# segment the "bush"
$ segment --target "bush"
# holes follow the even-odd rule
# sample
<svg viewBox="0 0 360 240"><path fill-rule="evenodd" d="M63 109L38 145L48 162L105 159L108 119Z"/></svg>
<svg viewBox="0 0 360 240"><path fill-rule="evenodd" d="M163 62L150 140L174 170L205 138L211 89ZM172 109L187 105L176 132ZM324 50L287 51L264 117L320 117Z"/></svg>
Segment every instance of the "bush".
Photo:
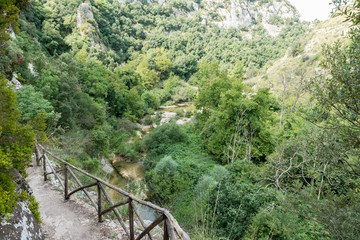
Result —
<svg viewBox="0 0 360 240"><path fill-rule="evenodd" d="M175 175L177 173L177 169L178 165L172 158L171 156L166 156L160 160L156 165L155 170L154 168L155 173L162 175L166 175L171 176Z"/></svg>
<svg viewBox="0 0 360 240"><path fill-rule="evenodd" d="M144 144L145 148L155 154L160 155L164 153L168 146L176 143L183 142L187 140L187 136L186 134L181 127L174 122L170 122L172 123L165 124L153 130L149 135L145 137L144 142Z"/></svg>
<svg viewBox="0 0 360 240"><path fill-rule="evenodd" d="M216 225L218 236L225 237L231 239L241 239L244 235L251 222L252 217L256 215L260 207L264 204L265 200L264 195L255 194L256 190L256 186L250 184L240 183L238 182L234 184L229 182L220 185L220 190L217 203L216 218ZM211 209L214 209L216 203L218 187L212 191L211 197Z"/></svg>
<svg viewBox="0 0 360 240"><path fill-rule="evenodd" d="M34 139L34 133L29 126L24 126L20 124L20 113L17 108L15 92L10 88L7 87L8 82L0 75L0 135L0 221L7 217L9 213L11 213L13 209L17 204L18 195L15 191L15 186L12 180L12 176L11 171L15 169L20 172L23 176L26 175L26 167L30 164L32 151L33 151Z"/></svg>
<svg viewBox="0 0 360 240"><path fill-rule="evenodd" d="M84 169L91 172L94 172L98 170L100 163L97 159L89 159L82 162L82 164Z"/></svg>

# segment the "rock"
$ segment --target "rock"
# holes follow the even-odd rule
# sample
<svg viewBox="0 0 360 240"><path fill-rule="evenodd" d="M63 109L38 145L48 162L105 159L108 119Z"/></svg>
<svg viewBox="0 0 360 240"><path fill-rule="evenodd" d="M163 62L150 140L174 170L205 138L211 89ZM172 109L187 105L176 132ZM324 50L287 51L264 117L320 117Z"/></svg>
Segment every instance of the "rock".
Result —
<svg viewBox="0 0 360 240"><path fill-rule="evenodd" d="M25 179L18 171L14 170L13 169L11 173L13 177L13 180L17 185L16 189L14 190L18 193L22 192L20 191L22 190L26 191L29 195L32 195L33 192L31 188Z"/></svg>
<svg viewBox="0 0 360 240"><path fill-rule="evenodd" d="M11 81L8 82L8 86L12 88L13 88L13 90L17 91L21 89L22 85L18 80L18 77L16 73L13 73L13 75Z"/></svg>
<svg viewBox="0 0 360 240"><path fill-rule="evenodd" d="M171 106L160 106L159 109L166 109L175 108L178 106L173 105Z"/></svg>
<svg viewBox="0 0 360 240"><path fill-rule="evenodd" d="M160 125L161 125L165 123L169 123L169 122L172 118L176 117L176 113L170 112L164 112L162 115L162 120L161 118Z"/></svg>
<svg viewBox="0 0 360 240"><path fill-rule="evenodd" d="M42 232L40 227L27 205L23 202L19 202L17 206L13 209L13 216L8 221L0 223L0 239L6 239L10 240L14 239L29 240L37 240L44 239Z"/></svg>
<svg viewBox="0 0 360 240"><path fill-rule="evenodd" d="M185 107L189 105L186 104L177 104L177 107Z"/></svg>
<svg viewBox="0 0 360 240"><path fill-rule="evenodd" d="M38 73L35 71L34 66L32 63L28 63L28 68L32 74L32 75L36 77L37 75L38 77Z"/></svg>
<svg viewBox="0 0 360 240"><path fill-rule="evenodd" d="M181 125L183 125L191 121L191 118L183 118L185 119L180 119L176 121L176 124Z"/></svg>
<svg viewBox="0 0 360 240"><path fill-rule="evenodd" d="M102 168L103 171L109 174L111 174L114 170L112 166L102 157L101 159L101 163L103 167Z"/></svg>
<svg viewBox="0 0 360 240"><path fill-rule="evenodd" d="M205 7L199 10L198 10L204 19L206 19L223 28L235 28L250 27L256 25L256 23L260 23L268 33L269 35L274 36L279 35L285 24L273 21L275 16L283 20L297 18L299 14L296 9L291 6L287 1L280 1L270 0L266 3L259 3L259 1L231 0L227 1L219 0L203 0L202 3ZM245 33L243 38L247 39L251 38L251 34ZM214 15L214 14L219 16L214 18L209 18L209 11Z"/></svg>
<svg viewBox="0 0 360 240"><path fill-rule="evenodd" d="M91 47L95 47L96 44L100 45L102 51L105 51L104 45L100 37L100 32L99 32L97 23L93 15L92 8L90 7L92 6L87 3L82 3L79 7L77 13L77 27L80 31L81 36L85 36L89 37L91 45Z"/></svg>
<svg viewBox="0 0 360 240"><path fill-rule="evenodd" d="M145 131L151 128L151 126L149 125L143 125L145 126L141 126L142 131Z"/></svg>
<svg viewBox="0 0 360 240"><path fill-rule="evenodd" d="M136 131L136 136L140 139L142 139L142 135L141 131Z"/></svg>
<svg viewBox="0 0 360 240"><path fill-rule="evenodd" d="M16 35L12 27L10 29L10 35L9 35L11 39L16 39Z"/></svg>

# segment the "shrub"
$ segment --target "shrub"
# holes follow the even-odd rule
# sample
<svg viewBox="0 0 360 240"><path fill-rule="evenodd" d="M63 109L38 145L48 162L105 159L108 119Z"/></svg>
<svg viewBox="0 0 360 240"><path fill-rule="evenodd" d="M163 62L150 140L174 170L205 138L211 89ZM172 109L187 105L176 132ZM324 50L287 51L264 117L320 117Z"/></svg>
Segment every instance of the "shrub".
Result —
<svg viewBox="0 0 360 240"><path fill-rule="evenodd" d="M146 149L158 155L160 155L164 153L166 149L169 145L177 143L186 141L187 140L187 136L186 134L181 127L174 122L170 122L172 123L165 124L159 127L152 131L149 135L145 137L144 141L144 145Z"/></svg>
<svg viewBox="0 0 360 240"><path fill-rule="evenodd" d="M173 160L171 156L166 156L160 160L157 164L154 170L155 172L156 173L162 175L174 176L177 172L177 170L178 164Z"/></svg>

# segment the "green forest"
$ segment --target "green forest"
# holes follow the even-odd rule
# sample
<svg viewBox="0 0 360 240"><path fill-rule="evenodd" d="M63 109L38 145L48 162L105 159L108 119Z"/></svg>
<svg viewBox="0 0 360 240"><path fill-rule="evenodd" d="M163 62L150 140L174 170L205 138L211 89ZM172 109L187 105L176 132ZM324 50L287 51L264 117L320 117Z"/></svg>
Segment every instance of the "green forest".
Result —
<svg viewBox="0 0 360 240"><path fill-rule="evenodd" d="M130 162L143 161L145 174L139 186L148 189L146 199L169 210L192 239L360 239L360 60L360 1L333 0L334 14L341 16L352 25L343 40L323 45L321 56L300 56L314 23L304 22L296 15L286 18L279 16L271 17L271 23L282 28L279 35L270 36L259 19L239 29L220 27L216 21L221 18L216 12L206 11L206 1L169 0L160 2L103 0L2 0L0 5L0 32L0 220L7 220L20 198L26 200L39 221L41 217L35 198L15 191L12 172L17 171L26 177L26 168L30 166L36 140L50 147L72 164L102 178L106 178L100 160L120 156ZM307 93L287 93L285 83L282 94L269 88L257 88L247 84L245 80L267 73L268 66L285 55L297 57L303 62L316 60L321 72L303 82L294 83ZM160 107L185 104L189 109L176 109L176 117L167 123L162 123ZM262 6L276 2L291 6L287 0L238 0L243 3ZM178 124L177 120L185 117L191 120L185 124ZM143 125L151 126L149 133L141 129ZM294 72L297 77L302 72Z"/></svg>

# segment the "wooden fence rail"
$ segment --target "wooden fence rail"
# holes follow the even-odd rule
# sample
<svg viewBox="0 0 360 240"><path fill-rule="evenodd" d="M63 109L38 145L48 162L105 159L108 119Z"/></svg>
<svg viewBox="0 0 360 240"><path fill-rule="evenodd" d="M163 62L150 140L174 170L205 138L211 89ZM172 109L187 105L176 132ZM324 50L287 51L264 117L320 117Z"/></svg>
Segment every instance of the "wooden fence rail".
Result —
<svg viewBox="0 0 360 240"><path fill-rule="evenodd" d="M35 153L36 161L39 167L41 162L43 166L43 171L44 181L48 180L48 175L53 174L60 184L64 191L64 199L69 200L71 195L82 190L97 212L99 222L101 222L104 215L112 211L127 235L128 239L133 240L139 240L146 236L151 240L153 240L153 237L150 232L153 229L163 223L163 240L175 240L178 238L182 240L190 240L188 235L179 225L175 218L171 215L169 211L146 201L141 200L129 193L108 183L103 180L92 175L83 170L78 168L56 156L52 153L44 148L41 144L36 143ZM134 203L135 202L141 205L146 206L154 210L161 215L149 225L146 225ZM127 198L115 204L112 199L111 199L104 186L105 186ZM117 208L128 204L128 210L129 226L127 227ZM95 181L91 183L83 185L74 173L73 170L86 176ZM64 165L64 168L55 170L48 158L48 155ZM135 236L135 224L136 217L144 230L137 236ZM93 200L90 193L86 189L96 186L97 190L97 197L96 201ZM70 175L74 179L78 186L78 188L71 190L69 188L69 179ZM108 203L110 207L104 208L106 207L102 204L104 198ZM59 177L62 172L64 180ZM49 167L50 172L46 172Z"/></svg>

